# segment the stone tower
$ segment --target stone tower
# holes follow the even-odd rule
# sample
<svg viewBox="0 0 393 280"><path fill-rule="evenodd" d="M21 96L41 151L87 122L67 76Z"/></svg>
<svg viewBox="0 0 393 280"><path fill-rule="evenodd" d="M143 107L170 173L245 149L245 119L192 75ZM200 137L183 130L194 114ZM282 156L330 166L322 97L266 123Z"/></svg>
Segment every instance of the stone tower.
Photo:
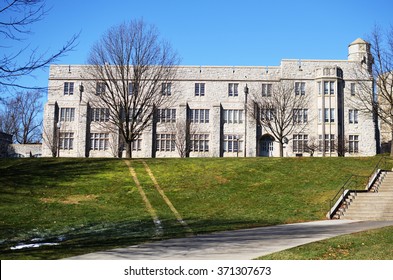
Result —
<svg viewBox="0 0 393 280"><path fill-rule="evenodd" d="M372 68L373 61L370 49L370 44L364 40L360 38L358 38L348 46L348 60L351 61L357 61L361 62L368 71L371 72Z"/></svg>

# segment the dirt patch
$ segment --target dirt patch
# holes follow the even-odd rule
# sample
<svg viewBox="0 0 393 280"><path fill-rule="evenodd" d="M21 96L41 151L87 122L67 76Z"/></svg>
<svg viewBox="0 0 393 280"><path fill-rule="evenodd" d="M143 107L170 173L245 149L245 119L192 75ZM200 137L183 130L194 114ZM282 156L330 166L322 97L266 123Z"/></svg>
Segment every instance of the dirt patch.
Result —
<svg viewBox="0 0 393 280"><path fill-rule="evenodd" d="M96 195L72 195L65 198L65 199L45 198L40 198L41 202L46 203L53 203L72 204L78 204L82 202L91 201L96 200L98 196Z"/></svg>
<svg viewBox="0 0 393 280"><path fill-rule="evenodd" d="M229 180L219 175L216 175L214 176L218 183L221 184L225 184L229 182Z"/></svg>

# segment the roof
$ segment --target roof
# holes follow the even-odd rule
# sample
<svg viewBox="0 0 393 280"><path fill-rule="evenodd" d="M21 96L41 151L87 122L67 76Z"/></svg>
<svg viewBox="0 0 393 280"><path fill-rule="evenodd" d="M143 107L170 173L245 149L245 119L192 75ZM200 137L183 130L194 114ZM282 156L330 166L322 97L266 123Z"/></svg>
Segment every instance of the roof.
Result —
<svg viewBox="0 0 393 280"><path fill-rule="evenodd" d="M368 44L368 42L367 42L361 38L359 38L357 39L350 44L349 46L357 44Z"/></svg>

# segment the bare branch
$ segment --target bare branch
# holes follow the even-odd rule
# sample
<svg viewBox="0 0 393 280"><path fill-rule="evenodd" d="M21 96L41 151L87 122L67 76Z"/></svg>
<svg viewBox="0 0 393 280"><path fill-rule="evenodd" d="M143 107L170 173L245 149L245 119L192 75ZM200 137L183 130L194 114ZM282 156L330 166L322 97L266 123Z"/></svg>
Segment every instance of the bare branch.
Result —
<svg viewBox="0 0 393 280"><path fill-rule="evenodd" d="M18 92L14 97L9 100L4 102L3 108L0 112L0 130L10 134L14 136L14 141L23 144L40 142L41 138L41 129L42 121L41 117L42 107L41 101L42 93L39 91L30 91L28 92Z"/></svg>
<svg viewBox="0 0 393 280"><path fill-rule="evenodd" d="M100 83L103 89L96 97L89 100L93 105L109 108L111 117L110 121L118 130L126 145L127 157L131 157L131 144L145 128L152 124L156 108L164 108L169 106L173 100L173 96L168 96L162 93L162 86L172 82L176 74L176 67L178 60L176 53L171 49L168 43L159 41L159 35L155 27L146 25L143 20L127 22L110 28L96 44L92 47L88 61L91 65L89 73L94 82ZM93 83L90 87L96 87Z"/></svg>
<svg viewBox="0 0 393 280"><path fill-rule="evenodd" d="M393 25L390 30L384 31L376 25L368 40L371 46L370 50L373 58L373 66L371 74L368 69L363 68L362 70L355 71L354 76L361 82L358 82L355 94L356 99L354 98L347 100L352 103L351 105L360 111L375 115L381 122L382 129L388 129L391 135L393 135ZM393 145L391 148L391 153L393 156Z"/></svg>
<svg viewBox="0 0 393 280"><path fill-rule="evenodd" d="M248 112L267 133L273 135L280 145L280 156L283 156L283 146L288 139L289 135L296 130L299 134L305 128L306 122L299 122L294 118L296 110L308 110L309 96L301 92L302 91L295 92L293 83L285 81L278 81L265 88L256 91L251 97L251 103L248 104Z"/></svg>
<svg viewBox="0 0 393 280"><path fill-rule="evenodd" d="M75 49L77 44L77 40L80 34L74 34L58 51L53 54L48 54L48 51L41 53L37 48L30 51L30 45L28 44L20 49L12 53L4 53L0 59L0 85L7 87L27 89L43 89L38 87L22 85L17 81L20 77L32 75L35 70L44 68L55 62L62 56ZM0 6L0 35L4 36L0 49L7 49L6 44L14 45L15 41L24 41L23 35L29 35L31 25L38 21L42 20L46 16L48 11L43 0L6 0ZM24 56L28 57L22 63L18 60Z"/></svg>

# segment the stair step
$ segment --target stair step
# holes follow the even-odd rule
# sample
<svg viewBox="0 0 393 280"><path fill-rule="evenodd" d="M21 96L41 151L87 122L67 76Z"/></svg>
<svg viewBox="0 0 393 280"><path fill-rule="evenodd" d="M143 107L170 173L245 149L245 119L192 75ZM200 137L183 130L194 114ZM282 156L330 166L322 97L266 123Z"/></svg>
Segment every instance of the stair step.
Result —
<svg viewBox="0 0 393 280"><path fill-rule="evenodd" d="M370 191L366 192L353 192L348 196L344 202L345 206L338 211L336 216L340 219L367 220L393 220L393 172L389 171L381 178L379 182L372 187Z"/></svg>

